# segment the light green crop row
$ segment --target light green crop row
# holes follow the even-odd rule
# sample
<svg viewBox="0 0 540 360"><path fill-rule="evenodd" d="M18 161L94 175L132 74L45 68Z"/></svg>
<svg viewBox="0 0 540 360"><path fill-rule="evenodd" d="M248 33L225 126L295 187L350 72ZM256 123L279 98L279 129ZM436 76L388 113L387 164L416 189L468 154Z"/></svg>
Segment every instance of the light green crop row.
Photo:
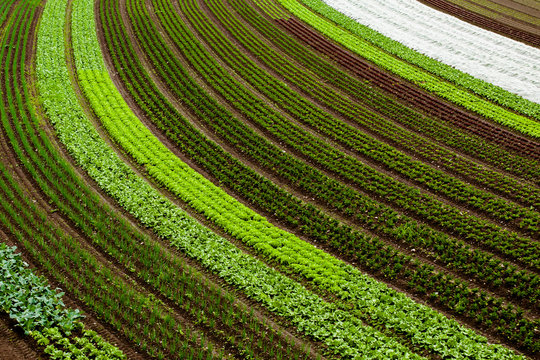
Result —
<svg viewBox="0 0 540 360"><path fill-rule="evenodd" d="M304 6L297 0L277 0L288 10L299 18L318 30L364 58L430 92L494 121L532 136L540 137L540 105L527 100L486 82L473 77L416 52L395 41L391 40L347 17L319 0L302 0L312 11ZM490 101L495 101L527 116L518 115ZM393 54L407 61L399 59L389 54ZM451 82L441 81L442 77ZM474 94L459 87L471 90ZM531 115L534 119L526 118ZM323 15L317 15L314 11ZM325 18L331 19L334 23Z"/></svg>
<svg viewBox="0 0 540 360"><path fill-rule="evenodd" d="M179 248L227 281L236 286L274 312L287 318L302 331L320 340L325 341L330 349L346 358L376 358L384 354L389 358L420 358L398 342L369 327L363 326L359 320L310 292L302 286L241 251L232 244L203 227L133 172L98 135L77 100L68 76L64 47L62 36L48 38L47 46L38 47L38 66L37 71L40 91L48 115L53 122L61 140L76 160L101 187L144 225L153 229L160 236L168 239ZM78 72L83 89L90 99L95 112L111 124L117 124L126 119L136 119L124 103L105 70L96 37L92 0L76 0L73 4L73 44ZM63 16L56 18L55 28L50 29L53 34L63 34ZM91 95L100 96L115 93L111 103L99 101ZM138 134L158 144L153 136L148 132ZM121 133L129 137L130 129L122 129ZM50 0L62 2L64 10L68 0ZM195 173L186 166L186 173ZM105 113L113 117L107 120ZM204 196L200 198L212 203ZM141 138L133 141L146 141ZM337 317L341 322L333 321Z"/></svg>
<svg viewBox="0 0 540 360"><path fill-rule="evenodd" d="M478 358L520 358L502 346L488 345L485 338L449 319L430 308L420 304L361 273L356 269L273 225L255 212L242 204L189 167L164 146L133 114L113 84L104 67L102 58L95 49L99 49L97 38L90 34L93 27L89 13L78 18L74 12L73 25L74 53L80 83L96 114L114 140L143 166L154 179L233 236L241 240L265 256L276 260L313 283L357 304L360 311L368 311L373 318L404 334L414 342L446 357L459 358L466 354ZM322 304L319 299L299 288L285 297L277 289L266 288L263 292L251 293L273 310L283 315L291 310L291 296L297 296L303 310L294 307L293 315L302 310L306 316L315 304ZM208 235L209 239L219 239L219 245L211 245L207 251L211 253L194 255L207 266L220 273L239 263L248 265L245 260L237 261L225 254L237 253L237 249L223 239ZM280 287L274 280L268 281L270 272L262 267L257 272L252 268L236 268L235 283L250 289L255 289L256 283ZM311 327L315 323L299 325L303 330L321 340L328 341L328 328ZM182 249L191 254L200 244L183 239ZM170 237L178 230L171 227L160 233ZM352 321L348 314L339 311L340 320ZM171 209L159 210L158 216L169 213ZM296 284L287 279L282 281L296 288ZM157 220L153 225L156 229L161 228ZM254 264L260 264L254 260L248 260ZM307 306L306 298L312 299ZM214 255L217 263L211 262ZM157 210L146 210L151 214Z"/></svg>

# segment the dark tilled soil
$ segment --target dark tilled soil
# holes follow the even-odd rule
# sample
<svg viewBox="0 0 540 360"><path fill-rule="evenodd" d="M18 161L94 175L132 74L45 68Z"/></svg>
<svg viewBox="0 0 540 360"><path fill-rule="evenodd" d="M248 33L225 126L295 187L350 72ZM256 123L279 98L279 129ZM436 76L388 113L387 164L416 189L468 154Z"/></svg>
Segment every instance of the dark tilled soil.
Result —
<svg viewBox="0 0 540 360"><path fill-rule="evenodd" d="M417 0L423 3L438 10L445 12L460 19L488 30L527 44L536 47L540 47L540 28L536 29L530 24L525 23L506 14L500 14L499 19L491 18L481 14L476 13L445 0ZM501 0L497 2L504 6L511 7L515 4L510 0Z"/></svg>
<svg viewBox="0 0 540 360"><path fill-rule="evenodd" d="M23 331L19 328L15 327L15 322L9 318L8 314L2 313L0 315L0 360L32 360L45 359L46 357L41 351L37 349L37 346L29 336L25 336Z"/></svg>

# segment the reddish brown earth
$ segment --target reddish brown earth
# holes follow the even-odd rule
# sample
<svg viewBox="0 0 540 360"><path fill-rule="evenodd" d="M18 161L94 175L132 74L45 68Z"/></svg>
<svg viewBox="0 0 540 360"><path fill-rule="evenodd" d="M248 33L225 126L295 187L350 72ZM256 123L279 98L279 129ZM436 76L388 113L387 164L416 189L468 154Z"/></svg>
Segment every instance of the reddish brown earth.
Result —
<svg viewBox="0 0 540 360"><path fill-rule="evenodd" d="M41 352L35 349L36 344L32 344L22 331L14 326L14 321L10 319L8 315L3 312L0 316L0 360L34 360L46 358L41 353Z"/></svg>
<svg viewBox="0 0 540 360"><path fill-rule="evenodd" d="M478 116L472 114L435 96L431 95L398 77L388 74L367 61L359 57L331 42L316 31L294 18L286 19L279 19L275 21L302 41L321 53L330 58L360 78L368 80L385 91L392 94L409 105L418 109L432 116L437 117L471 133L478 135L508 149L512 150L536 160L540 160L540 143L494 124Z"/></svg>
<svg viewBox="0 0 540 360"><path fill-rule="evenodd" d="M518 19L512 18L510 15L501 13L501 18L497 19L491 18L481 14L476 13L445 0L417 0L423 3L438 10L442 11L463 20L493 32L495 32L513 39L533 46L540 47L540 27L536 32L532 25L523 22ZM512 8L514 4L512 0L502 0L497 2L508 7ZM510 17L511 24L504 20ZM474 5L480 6L478 3Z"/></svg>

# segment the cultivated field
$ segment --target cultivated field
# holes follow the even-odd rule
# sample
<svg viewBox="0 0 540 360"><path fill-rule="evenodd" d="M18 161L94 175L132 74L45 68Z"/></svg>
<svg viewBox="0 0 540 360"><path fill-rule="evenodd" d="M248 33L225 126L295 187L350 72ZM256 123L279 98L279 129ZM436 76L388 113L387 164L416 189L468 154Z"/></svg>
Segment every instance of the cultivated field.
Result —
<svg viewBox="0 0 540 360"><path fill-rule="evenodd" d="M530 0L386 0L0 0L0 117L0 359L537 359L540 351L540 4Z"/></svg>

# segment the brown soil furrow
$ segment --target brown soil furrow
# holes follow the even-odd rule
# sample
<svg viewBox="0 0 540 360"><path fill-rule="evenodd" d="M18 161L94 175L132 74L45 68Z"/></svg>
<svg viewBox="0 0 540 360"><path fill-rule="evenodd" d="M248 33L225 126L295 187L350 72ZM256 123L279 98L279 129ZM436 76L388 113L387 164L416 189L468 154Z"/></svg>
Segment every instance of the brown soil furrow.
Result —
<svg viewBox="0 0 540 360"><path fill-rule="evenodd" d="M25 336L23 332L20 328L15 327L15 322L10 319L8 315L4 313L0 313L0 360L39 360L47 358L41 351L37 349L37 346L29 336Z"/></svg>
<svg viewBox="0 0 540 360"><path fill-rule="evenodd" d="M406 103L432 116L439 118L467 131L482 137L517 153L540 161L540 143L504 128L497 126L454 105L448 103L435 96L428 94L403 80L397 77L387 74L374 65L347 51L331 42L314 30L308 27L296 19L291 18L287 20L279 19L275 21L296 37L320 52L334 60L339 64L360 78L368 80L372 82L383 90L390 93Z"/></svg>
<svg viewBox="0 0 540 360"><path fill-rule="evenodd" d="M500 34L535 47L540 47L540 30L529 24L503 13L499 13L503 19L495 19L476 13L444 0L417 0L431 7L483 28ZM476 6L482 7L482 5L475 3ZM489 11L495 11L491 9Z"/></svg>
<svg viewBox="0 0 540 360"><path fill-rule="evenodd" d="M518 11L535 17L540 18L540 9L524 4L525 3L518 2L511 0L490 0L491 2L496 3L504 7Z"/></svg>

